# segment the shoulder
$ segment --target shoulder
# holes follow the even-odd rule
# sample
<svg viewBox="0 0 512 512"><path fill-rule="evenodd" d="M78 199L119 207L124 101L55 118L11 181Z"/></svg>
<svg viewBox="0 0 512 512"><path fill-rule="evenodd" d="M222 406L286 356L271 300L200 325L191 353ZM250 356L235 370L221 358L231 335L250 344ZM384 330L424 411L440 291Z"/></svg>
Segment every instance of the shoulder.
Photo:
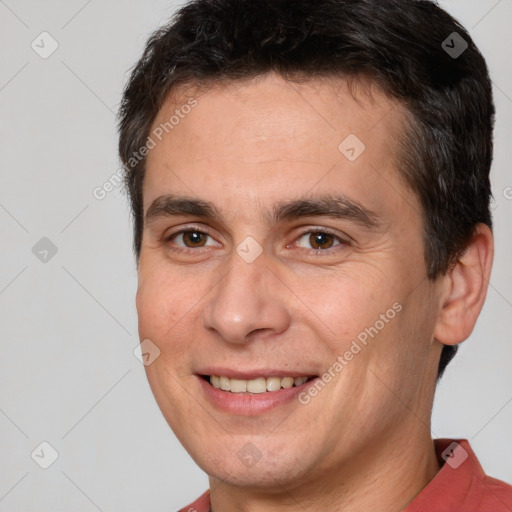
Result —
<svg viewBox="0 0 512 512"><path fill-rule="evenodd" d="M477 501L479 506L478 510L487 511L487 510L499 512L512 510L512 486L507 483L489 476L485 475L484 478L475 478L472 488L472 495L473 493L475 504Z"/></svg>

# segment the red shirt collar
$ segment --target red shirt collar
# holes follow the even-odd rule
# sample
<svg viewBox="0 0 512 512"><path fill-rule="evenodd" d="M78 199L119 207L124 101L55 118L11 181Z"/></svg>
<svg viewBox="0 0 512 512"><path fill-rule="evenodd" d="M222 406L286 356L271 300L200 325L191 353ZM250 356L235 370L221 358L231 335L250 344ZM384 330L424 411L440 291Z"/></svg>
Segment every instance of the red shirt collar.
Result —
<svg viewBox="0 0 512 512"><path fill-rule="evenodd" d="M438 458L442 466L440 470L432 480L416 497L403 512L508 512L512 511L512 486L486 475L467 439L435 439L434 444Z"/></svg>

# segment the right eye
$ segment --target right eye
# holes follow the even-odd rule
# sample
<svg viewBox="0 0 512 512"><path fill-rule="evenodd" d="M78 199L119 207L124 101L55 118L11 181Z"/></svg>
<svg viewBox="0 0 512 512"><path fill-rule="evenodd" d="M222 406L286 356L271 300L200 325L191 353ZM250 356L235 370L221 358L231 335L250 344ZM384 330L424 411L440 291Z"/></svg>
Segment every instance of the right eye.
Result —
<svg viewBox="0 0 512 512"><path fill-rule="evenodd" d="M178 251L191 252L189 251L195 252L194 249L207 247L206 242L207 238L213 238L207 233L198 229L192 229L185 229L169 234L166 239L166 242L170 243L172 250ZM213 246L218 244L209 244Z"/></svg>

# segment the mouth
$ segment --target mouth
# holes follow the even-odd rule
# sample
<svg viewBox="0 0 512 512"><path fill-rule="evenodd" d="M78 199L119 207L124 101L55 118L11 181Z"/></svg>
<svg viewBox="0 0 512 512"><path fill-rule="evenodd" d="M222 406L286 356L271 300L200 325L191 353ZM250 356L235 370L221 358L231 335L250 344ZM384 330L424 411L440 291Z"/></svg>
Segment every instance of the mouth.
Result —
<svg viewBox="0 0 512 512"><path fill-rule="evenodd" d="M317 377L316 375L304 376L277 376L259 377L251 379L242 379L219 375L201 375L199 376L214 388L223 391L235 394L253 394L274 393L279 391L301 386Z"/></svg>
<svg viewBox="0 0 512 512"><path fill-rule="evenodd" d="M264 368L248 370L236 370L218 367L202 368L196 375L203 397L212 407L225 413L238 416L255 416L290 407L302 406L297 397L309 387L314 385L319 380L320 376L304 372Z"/></svg>

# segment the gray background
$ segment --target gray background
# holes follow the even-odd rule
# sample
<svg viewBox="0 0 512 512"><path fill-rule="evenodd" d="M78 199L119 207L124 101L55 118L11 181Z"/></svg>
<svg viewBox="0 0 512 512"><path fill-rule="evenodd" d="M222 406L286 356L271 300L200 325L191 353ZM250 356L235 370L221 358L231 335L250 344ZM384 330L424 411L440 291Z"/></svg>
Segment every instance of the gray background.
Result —
<svg viewBox="0 0 512 512"><path fill-rule="evenodd" d="M0 0L0 109L1 151L0 228L1 239L0 294L1 356L0 361L0 511L173 511L187 504L207 488L207 478L194 464L164 421L147 384L143 366L132 353L138 342L135 304L136 272L132 252L127 200L117 188L100 201L92 193L119 170L115 116L127 72L140 55L147 36L170 16L177 3L166 1L77 0L66 1ZM441 3L467 27L489 63L494 86L497 115L493 172L496 255L487 301L473 335L461 348L438 388L433 418L433 436L468 438L488 474L512 483L512 342L512 288L510 220L512 213L511 134L512 120L512 77L511 66L512 0L455 0ZM45 60L30 47L44 30L50 33L60 46ZM42 237L48 237L59 251L42 262L31 250ZM50 461L50 450L38 446L46 440L60 455L48 469L42 469L31 456L42 463ZM45 39L45 52L51 48L51 40Z"/></svg>

